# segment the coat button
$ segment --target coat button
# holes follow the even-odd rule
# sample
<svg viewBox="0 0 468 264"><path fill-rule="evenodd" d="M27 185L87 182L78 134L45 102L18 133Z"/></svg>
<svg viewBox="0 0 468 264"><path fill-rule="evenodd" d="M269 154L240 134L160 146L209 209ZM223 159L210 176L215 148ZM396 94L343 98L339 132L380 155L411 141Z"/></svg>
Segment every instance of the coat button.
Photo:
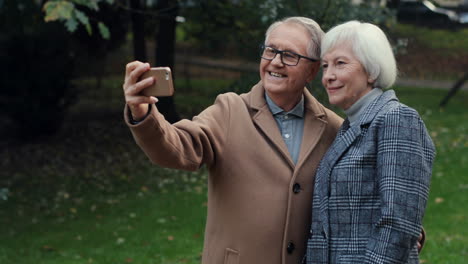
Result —
<svg viewBox="0 0 468 264"><path fill-rule="evenodd" d="M295 248L295 246L293 242L289 242L287 246L287 250L288 254L292 254Z"/></svg>
<svg viewBox="0 0 468 264"><path fill-rule="evenodd" d="M293 189L293 193L297 194L298 193L301 191L301 185L299 183L295 183L293 186L292 191Z"/></svg>

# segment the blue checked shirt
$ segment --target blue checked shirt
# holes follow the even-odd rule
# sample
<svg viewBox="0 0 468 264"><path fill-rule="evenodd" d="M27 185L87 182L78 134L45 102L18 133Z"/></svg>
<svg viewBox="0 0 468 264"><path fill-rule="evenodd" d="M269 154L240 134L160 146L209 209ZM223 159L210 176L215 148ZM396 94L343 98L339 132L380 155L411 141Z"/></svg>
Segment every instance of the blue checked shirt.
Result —
<svg viewBox="0 0 468 264"><path fill-rule="evenodd" d="M266 101L278 125L281 134L290 154L295 165L298 159L301 145L302 141L304 125L304 97L302 97L300 102L290 111L286 112L281 108L274 103L269 96L265 93Z"/></svg>

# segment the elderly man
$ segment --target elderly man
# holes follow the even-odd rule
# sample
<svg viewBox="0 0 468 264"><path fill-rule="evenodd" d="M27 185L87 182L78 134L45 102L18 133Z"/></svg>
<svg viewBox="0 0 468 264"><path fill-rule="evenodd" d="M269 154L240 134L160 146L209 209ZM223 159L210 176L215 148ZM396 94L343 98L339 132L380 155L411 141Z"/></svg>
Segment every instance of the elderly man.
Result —
<svg viewBox="0 0 468 264"><path fill-rule="evenodd" d="M291 17L271 25L267 31L259 68L261 81L245 94L226 93L218 96L214 104L206 109L192 120L183 120L172 125L166 121L155 105L157 98L142 96L140 92L157 80L150 78L139 81L139 77L150 68L149 64L136 61L127 64L124 88L126 104L124 116L137 143L152 161L161 166L186 170L196 170L205 164L209 170L208 189L208 210L202 262L208 264L300 263L305 253L305 248L310 225L311 203L315 171L322 157L334 139L343 119L323 106L305 89L305 84L313 80L319 69L320 44L323 32L317 23L310 19L301 17Z"/></svg>

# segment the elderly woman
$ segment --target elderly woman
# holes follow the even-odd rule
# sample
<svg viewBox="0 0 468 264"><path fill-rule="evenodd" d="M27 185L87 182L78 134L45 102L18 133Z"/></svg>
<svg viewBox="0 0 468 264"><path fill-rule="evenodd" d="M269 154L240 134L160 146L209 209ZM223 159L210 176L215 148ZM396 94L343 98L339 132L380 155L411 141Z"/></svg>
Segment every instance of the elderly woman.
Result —
<svg viewBox="0 0 468 264"><path fill-rule="evenodd" d="M422 120L415 110L399 102L393 90L382 90L390 87L396 79L397 71L395 59L390 45L384 33L376 25L352 21L333 27L323 38L321 52L323 71L322 82L328 94L330 103L343 109L347 116L335 140L323 158L316 174L313 202L312 223L307 247L307 263L418 263L417 242L427 201L433 161L435 154L434 146Z"/></svg>

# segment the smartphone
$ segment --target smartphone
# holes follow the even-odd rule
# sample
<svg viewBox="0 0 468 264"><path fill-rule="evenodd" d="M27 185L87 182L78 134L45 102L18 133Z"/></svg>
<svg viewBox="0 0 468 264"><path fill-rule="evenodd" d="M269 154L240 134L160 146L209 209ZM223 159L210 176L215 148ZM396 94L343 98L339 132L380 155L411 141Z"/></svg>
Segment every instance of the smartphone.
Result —
<svg viewBox="0 0 468 264"><path fill-rule="evenodd" d="M152 96L159 97L168 96L172 96L174 92L173 80L172 79L171 69L168 67L157 67L153 68L150 68L150 70L144 73L139 79L142 80L151 76L154 77L155 81L154 84L144 89L141 93L146 96Z"/></svg>

